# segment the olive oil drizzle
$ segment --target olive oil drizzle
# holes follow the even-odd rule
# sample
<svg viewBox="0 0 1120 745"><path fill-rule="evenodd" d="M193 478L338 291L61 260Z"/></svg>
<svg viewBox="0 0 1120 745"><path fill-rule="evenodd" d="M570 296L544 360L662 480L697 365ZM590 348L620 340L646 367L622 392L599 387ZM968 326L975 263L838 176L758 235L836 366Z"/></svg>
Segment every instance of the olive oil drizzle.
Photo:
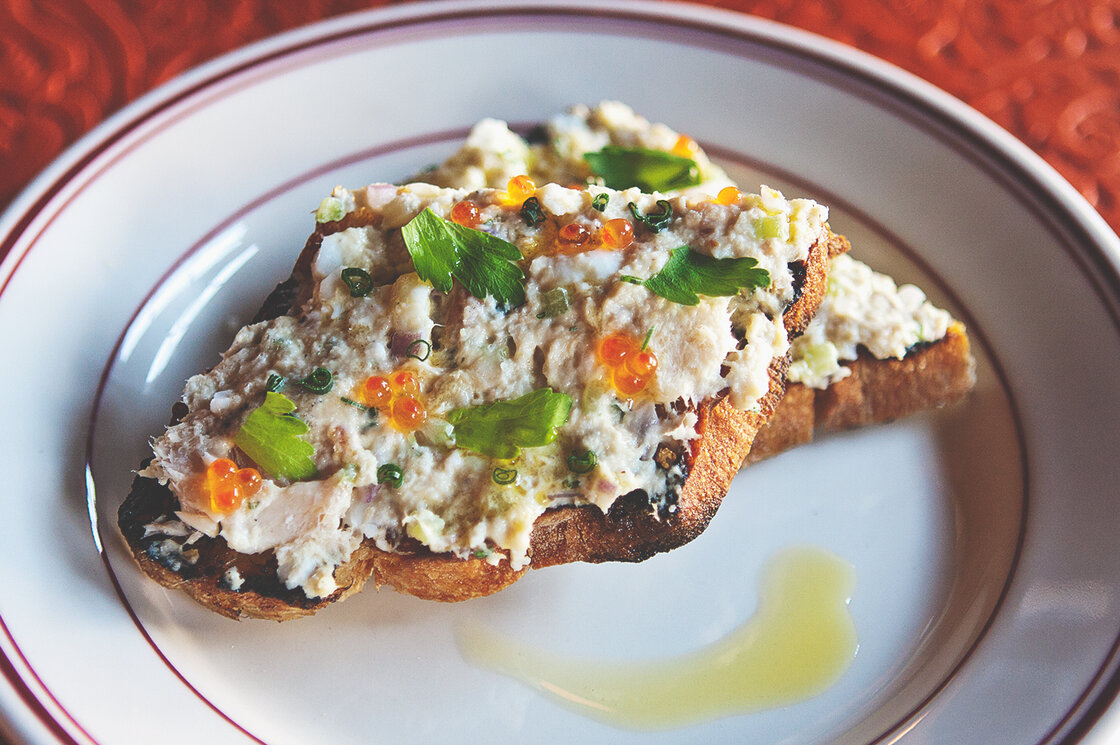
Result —
<svg viewBox="0 0 1120 745"><path fill-rule="evenodd" d="M674 658L630 662L578 659L533 649L482 627L460 629L459 648L467 659L525 683L577 713L617 726L641 730L667 729L738 714L786 706L819 695L838 680L854 659L858 646L856 628L848 607L855 579L852 566L824 550L804 547L784 550L770 561L763 576L758 609L745 623L710 645Z"/></svg>

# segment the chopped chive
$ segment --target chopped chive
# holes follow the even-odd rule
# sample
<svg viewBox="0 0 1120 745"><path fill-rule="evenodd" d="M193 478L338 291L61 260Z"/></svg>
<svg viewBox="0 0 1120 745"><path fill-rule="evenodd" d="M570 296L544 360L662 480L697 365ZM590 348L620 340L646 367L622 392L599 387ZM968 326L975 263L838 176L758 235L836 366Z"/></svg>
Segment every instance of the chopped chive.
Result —
<svg viewBox="0 0 1120 745"><path fill-rule="evenodd" d="M319 367L314 369L309 375L297 382L311 392L319 394L324 394L330 391L333 386L333 377L332 373L324 368Z"/></svg>
<svg viewBox="0 0 1120 745"><path fill-rule="evenodd" d="M651 326L647 331L640 349L642 351L646 350L648 346L652 336L654 329L655 328Z"/></svg>
<svg viewBox="0 0 1120 745"><path fill-rule="evenodd" d="M494 482L500 485L509 485L515 483L518 477L518 473L516 469L508 469L500 467L495 467L492 473L492 478Z"/></svg>
<svg viewBox="0 0 1120 745"><path fill-rule="evenodd" d="M660 211L658 212L652 212L647 215L642 215L639 211L635 203L629 203L629 209L635 219L644 225L653 232L659 232L670 224L673 214L673 208L669 201L665 200L657 200L656 205Z"/></svg>
<svg viewBox="0 0 1120 745"><path fill-rule="evenodd" d="M604 211L609 201L609 194L605 193L600 193L594 196L592 200L592 207L596 210L601 212Z"/></svg>
<svg viewBox="0 0 1120 745"><path fill-rule="evenodd" d="M363 269L354 267L349 267L342 270L341 275L342 279L348 287L352 297L362 297L370 293L373 287L373 281L369 274Z"/></svg>
<svg viewBox="0 0 1120 745"><path fill-rule="evenodd" d="M379 484L386 483L395 488L400 488L403 482L403 470L397 465L393 463L387 463L380 466L377 471L377 480Z"/></svg>
<svg viewBox="0 0 1120 745"><path fill-rule="evenodd" d="M644 285L644 280L638 277L631 275L619 275L619 281L625 282L638 285Z"/></svg>
<svg viewBox="0 0 1120 745"><path fill-rule="evenodd" d="M417 339L409 344L406 349L406 356L421 361L426 361L430 355L432 347L430 343L423 339Z"/></svg>
<svg viewBox="0 0 1120 745"><path fill-rule="evenodd" d="M279 393L286 383L286 377L274 373L275 374L270 374L266 382L266 390L269 391Z"/></svg>
<svg viewBox="0 0 1120 745"><path fill-rule="evenodd" d="M545 218L538 197L530 197L523 203L519 213L522 218L528 227L534 227L544 221Z"/></svg>
<svg viewBox="0 0 1120 745"><path fill-rule="evenodd" d="M597 464L597 457L593 450L587 450L582 453L573 452L567 458L568 469L577 474L584 474L589 472L594 469Z"/></svg>
<svg viewBox="0 0 1120 745"><path fill-rule="evenodd" d="M369 411L369 407L359 402L349 398L345 397L340 397L343 402L362 411Z"/></svg>

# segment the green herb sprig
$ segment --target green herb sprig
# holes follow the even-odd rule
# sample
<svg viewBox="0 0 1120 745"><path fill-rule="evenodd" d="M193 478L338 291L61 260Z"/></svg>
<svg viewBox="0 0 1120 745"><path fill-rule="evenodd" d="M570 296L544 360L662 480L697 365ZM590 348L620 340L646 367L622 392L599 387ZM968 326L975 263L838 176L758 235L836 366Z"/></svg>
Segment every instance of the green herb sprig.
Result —
<svg viewBox="0 0 1120 745"><path fill-rule="evenodd" d="M524 273L516 262L524 257L513 244L484 232L468 228L440 217L427 208L401 228L403 238L419 277L442 292L451 292L453 280L458 280L473 296L481 299L492 295L501 306L516 306L525 301Z"/></svg>
<svg viewBox="0 0 1120 745"><path fill-rule="evenodd" d="M620 276L618 280L642 285L650 291L672 302L692 306L699 304L699 296L732 296L738 294L740 289L755 289L769 286L771 279L768 271L757 267L757 260L751 257L719 259L696 252L686 245L672 250L668 261L657 274L645 280L627 275Z"/></svg>
<svg viewBox="0 0 1120 745"><path fill-rule="evenodd" d="M701 182L699 168L694 160L663 151L645 148L628 148L609 145L596 152L586 153L583 157L595 175L601 177L607 187L619 190L635 187L646 193L674 191L696 185Z"/></svg>
<svg viewBox="0 0 1120 745"><path fill-rule="evenodd" d="M269 390L266 394L263 404L251 412L234 438L235 445L240 449L271 477L294 481L309 478L317 472L313 459L314 445L299 438L309 430L307 424L293 415L296 405L283 394Z"/></svg>
<svg viewBox="0 0 1120 745"><path fill-rule="evenodd" d="M497 401L493 403L450 411L447 418L452 427L455 445L501 460L512 460L519 455L521 448L543 446L552 442L556 435L556 430L566 422L572 404L571 397L548 388L540 388L515 399Z"/></svg>

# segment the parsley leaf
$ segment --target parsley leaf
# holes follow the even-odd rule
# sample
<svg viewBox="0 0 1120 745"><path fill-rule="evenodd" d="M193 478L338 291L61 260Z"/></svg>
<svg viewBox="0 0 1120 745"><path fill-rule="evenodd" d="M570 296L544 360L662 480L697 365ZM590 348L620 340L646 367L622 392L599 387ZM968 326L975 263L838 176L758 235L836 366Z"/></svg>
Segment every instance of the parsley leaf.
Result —
<svg viewBox="0 0 1120 745"><path fill-rule="evenodd" d="M751 257L718 259L694 251L686 245L672 250L668 261L657 274L644 281L643 285L652 292L670 301L685 305L698 305L699 295L714 296L732 296L737 294L740 288L754 289L768 286L771 280L768 271L757 267L757 260Z"/></svg>
<svg viewBox="0 0 1120 745"><path fill-rule="evenodd" d="M609 144L597 152L587 153L583 156L595 175L601 177L607 187L619 190L635 187L646 193L671 191L700 184L699 168L694 160L658 150L643 148L625 148Z"/></svg>
<svg viewBox="0 0 1120 745"><path fill-rule="evenodd" d="M251 412L234 439L236 445L270 476L295 481L313 476L317 472L312 458L314 446L298 437L308 431L308 425L293 415L295 404L284 395L271 390L266 392L265 402Z"/></svg>
<svg viewBox="0 0 1120 745"><path fill-rule="evenodd" d="M468 228L442 218L427 208L401 228L405 244L410 254L419 277L444 293L450 292L455 278L473 295L480 299L491 295L503 306L518 305L525 301L524 274L515 262L522 259L522 253L513 244L484 232Z"/></svg>
<svg viewBox="0 0 1120 745"><path fill-rule="evenodd" d="M550 388L540 388L516 399L496 401L490 404L452 410L447 417L452 426L455 442L458 447L472 450L496 458L509 460L517 457L522 447L536 447L550 444L555 437L557 428L566 423L572 402L568 395L554 391Z"/></svg>

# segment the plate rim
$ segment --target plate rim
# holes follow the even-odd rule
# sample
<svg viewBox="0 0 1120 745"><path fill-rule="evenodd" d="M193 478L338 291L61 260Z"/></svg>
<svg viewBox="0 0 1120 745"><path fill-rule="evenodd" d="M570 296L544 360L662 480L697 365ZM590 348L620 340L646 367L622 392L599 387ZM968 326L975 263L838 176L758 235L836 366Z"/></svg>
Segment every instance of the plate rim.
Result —
<svg viewBox="0 0 1120 745"><path fill-rule="evenodd" d="M69 147L12 201L0 218L0 296L39 237L68 204L67 190L111 166L111 162L90 173L90 168L118 144L124 142L146 122L210 89L213 85L285 55L345 38L378 33L398 25L428 23L455 16L537 15L596 15L666 24L686 24L703 31L730 34L737 40L762 42L837 69L837 75L857 77L882 89L882 95L906 101L916 110L937 115L937 125L957 131L962 139L986 146L987 153L1008 171L1027 177L1027 183L1016 182L1013 186L1050 205L1047 215L1055 230L1078 235L1098 251L1086 250L1084 258L1095 263L1095 270L1085 274L1096 277L1102 269L1115 297L1120 294L1120 240L1104 220L1068 182L1025 145L983 115L929 83L886 62L848 46L784 24L708 6L656 3L651 0L629 0L604 8L589 0L500 1L483 3L443 0L421 5L380 8L346 14L260 40L220 56L162 84L114 114ZM1120 687L1120 673L1101 683L1109 666L1114 666L1120 645L1120 635L1097 675L1043 742L1050 742L1075 715L1078 722L1060 742L1077 742L1109 708ZM0 672L24 704L37 703L36 716L60 742L75 742L31 688L7 654L0 650ZM61 708L25 658L20 657L38 685ZM0 713L13 724L17 714L6 700ZM10 644L17 644L0 616L0 629ZM92 743L92 739L77 720L72 722Z"/></svg>

